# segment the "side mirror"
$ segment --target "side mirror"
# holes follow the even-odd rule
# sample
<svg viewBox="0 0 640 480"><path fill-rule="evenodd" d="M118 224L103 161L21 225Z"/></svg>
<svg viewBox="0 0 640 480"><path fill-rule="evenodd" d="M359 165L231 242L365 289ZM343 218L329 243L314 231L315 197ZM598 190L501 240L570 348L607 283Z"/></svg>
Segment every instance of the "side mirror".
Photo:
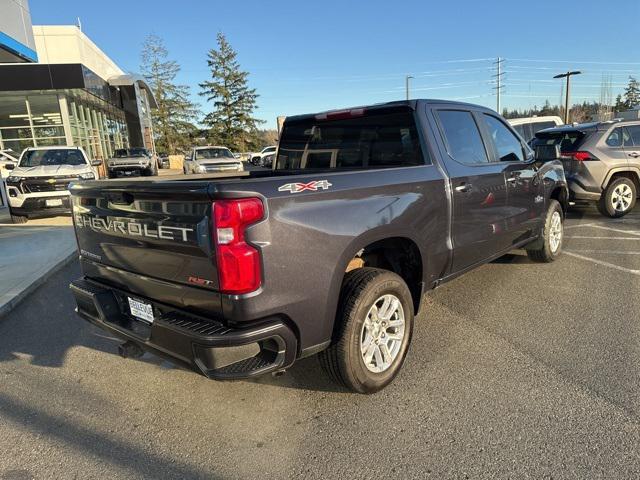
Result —
<svg viewBox="0 0 640 480"><path fill-rule="evenodd" d="M556 145L539 145L535 146L535 160L542 163L551 161L556 160L561 158L561 153L559 145L555 144Z"/></svg>
<svg viewBox="0 0 640 480"><path fill-rule="evenodd" d="M91 161L91 166L98 166L102 165L102 161L97 159L95 159Z"/></svg>
<svg viewBox="0 0 640 480"><path fill-rule="evenodd" d="M11 170L15 169L16 165L13 163L8 163L4 165L4 168L7 170Z"/></svg>

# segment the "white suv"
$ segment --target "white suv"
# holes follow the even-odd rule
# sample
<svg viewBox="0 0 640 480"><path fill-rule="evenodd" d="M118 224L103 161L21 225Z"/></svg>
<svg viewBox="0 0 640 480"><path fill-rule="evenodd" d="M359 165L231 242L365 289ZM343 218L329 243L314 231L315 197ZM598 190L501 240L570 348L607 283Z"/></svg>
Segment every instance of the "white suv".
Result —
<svg viewBox="0 0 640 480"><path fill-rule="evenodd" d="M6 178L7 193L12 221L16 223L25 223L29 218L53 216L70 213L71 209L68 186L71 181L98 179L97 166L101 164L100 160L90 161L82 148L63 146L54 147L38 147L28 148L23 151L17 164L4 166L10 171L10 176Z"/></svg>

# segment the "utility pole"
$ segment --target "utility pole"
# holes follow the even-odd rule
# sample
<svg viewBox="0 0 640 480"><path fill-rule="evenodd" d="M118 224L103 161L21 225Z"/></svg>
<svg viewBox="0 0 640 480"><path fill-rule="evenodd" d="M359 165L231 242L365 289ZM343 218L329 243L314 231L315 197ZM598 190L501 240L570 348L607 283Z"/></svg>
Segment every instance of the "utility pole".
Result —
<svg viewBox="0 0 640 480"><path fill-rule="evenodd" d="M409 80L414 78L413 76L409 75L408 74L405 78L406 96L406 100L408 100L410 99L409 88Z"/></svg>
<svg viewBox="0 0 640 480"><path fill-rule="evenodd" d="M502 66L504 59L500 57L497 57L497 61L493 63L496 67L496 74L492 76L496 79L496 86L492 88L496 89L497 103L497 107L496 109L499 114L501 114L501 104L502 86L503 88L502 81L504 73L502 70Z"/></svg>
<svg viewBox="0 0 640 480"><path fill-rule="evenodd" d="M570 119L569 111L570 99L570 77L574 75L578 75L582 73L581 71L568 71L568 72L556 75L552 78L556 79L561 78L566 78L565 96L565 110L564 121L568 126Z"/></svg>

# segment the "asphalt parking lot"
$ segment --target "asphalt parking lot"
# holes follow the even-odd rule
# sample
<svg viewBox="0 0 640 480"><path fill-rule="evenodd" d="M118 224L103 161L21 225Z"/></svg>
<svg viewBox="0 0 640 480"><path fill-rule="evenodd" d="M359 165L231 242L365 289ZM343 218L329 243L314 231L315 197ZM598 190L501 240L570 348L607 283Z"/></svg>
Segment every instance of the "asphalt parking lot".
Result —
<svg viewBox="0 0 640 480"><path fill-rule="evenodd" d="M590 208L572 211L566 225L565 254L555 264L532 264L522 252L515 252L427 294L405 368L391 387L371 397L352 394L335 387L325 378L315 358L304 359L282 377L227 383L213 382L147 354L139 361L117 357L117 341L75 317L67 283L79 275L77 264L70 264L0 323L0 478L319 478L639 478L640 468L640 207L622 220L606 219Z"/></svg>

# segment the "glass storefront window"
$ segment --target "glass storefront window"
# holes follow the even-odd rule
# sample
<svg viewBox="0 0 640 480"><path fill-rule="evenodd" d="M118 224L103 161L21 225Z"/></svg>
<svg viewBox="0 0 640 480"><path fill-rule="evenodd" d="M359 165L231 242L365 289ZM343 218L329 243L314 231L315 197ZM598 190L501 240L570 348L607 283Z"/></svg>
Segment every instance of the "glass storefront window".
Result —
<svg viewBox="0 0 640 480"><path fill-rule="evenodd" d="M35 136L39 138L42 137L46 138L53 137L64 137L65 136L64 132L64 128L61 126L55 126L35 127L34 125L34 132Z"/></svg>
<svg viewBox="0 0 640 480"><path fill-rule="evenodd" d="M22 126L29 126L28 114L26 100L26 96L0 95L0 128Z"/></svg>
<svg viewBox="0 0 640 480"><path fill-rule="evenodd" d="M8 139L20 139L31 138L33 133L31 127L26 127L6 128L6 127L2 129L2 134L3 138Z"/></svg>
<svg viewBox="0 0 640 480"><path fill-rule="evenodd" d="M63 90L57 91L0 93L0 148L11 149L19 155L24 148L35 146L66 145L68 141L83 148L91 158L104 159L111 157L116 149L128 147L128 135L124 112L100 98L94 96L83 90Z"/></svg>
<svg viewBox="0 0 640 480"><path fill-rule="evenodd" d="M57 95L44 94L42 95L29 95L27 98L34 127L43 126L49 126L62 125L62 121L58 97Z"/></svg>

